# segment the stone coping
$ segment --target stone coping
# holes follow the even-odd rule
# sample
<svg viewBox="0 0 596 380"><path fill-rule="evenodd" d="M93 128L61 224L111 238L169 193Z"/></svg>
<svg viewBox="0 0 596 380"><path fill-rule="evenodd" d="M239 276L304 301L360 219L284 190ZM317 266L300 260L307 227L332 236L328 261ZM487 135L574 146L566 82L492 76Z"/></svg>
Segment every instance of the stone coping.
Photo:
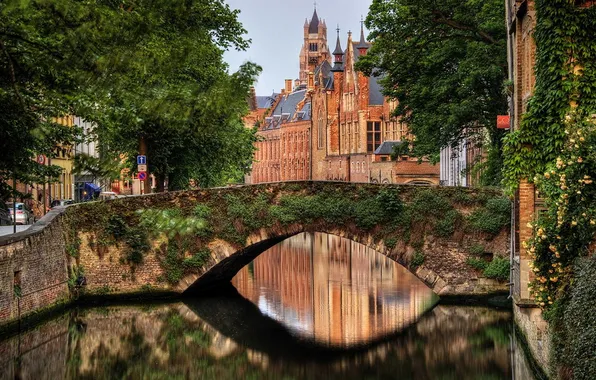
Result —
<svg viewBox="0 0 596 380"><path fill-rule="evenodd" d="M295 184L304 184L305 188L314 184L323 183L350 186L385 187L404 188L440 188L449 191L457 189L472 193L479 191L487 192L495 194L502 194L502 189L490 187L482 188L459 187L449 186L428 185L406 184L379 184L323 180L319 181L307 180L289 181L273 182L254 184L241 184L200 189L174 191L162 193L157 193L129 196L112 200L102 201L95 202L108 202L118 200L125 200L129 198L148 197L170 196L177 193L181 194L185 193L194 192L229 190L236 188L253 187L265 187L274 185ZM90 202L86 202L63 206L57 206L52 209L38 221L29 228L27 230L8 235L0 236L0 246L4 246L28 239L39 234L59 216L65 213L68 207L76 207Z"/></svg>
<svg viewBox="0 0 596 380"><path fill-rule="evenodd" d="M29 228L27 230L8 235L0 236L0 246L10 245L10 244L24 240L28 238L39 234L59 216L63 214L68 206L56 206L40 219Z"/></svg>

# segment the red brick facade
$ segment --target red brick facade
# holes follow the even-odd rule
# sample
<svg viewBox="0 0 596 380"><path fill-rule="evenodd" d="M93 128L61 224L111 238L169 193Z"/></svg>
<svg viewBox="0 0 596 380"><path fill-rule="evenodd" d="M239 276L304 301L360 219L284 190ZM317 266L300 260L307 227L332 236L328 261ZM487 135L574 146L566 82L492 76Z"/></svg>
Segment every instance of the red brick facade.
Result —
<svg viewBox="0 0 596 380"><path fill-rule="evenodd" d="M291 81L286 81L285 88L268 110L255 109L247 119L247 124L260 126L258 134L261 139L256 145L257 150L249 183L295 180L329 180L355 182L439 184L439 166L405 156L396 161L391 161L391 152L374 154L383 142L395 144L411 137L406 125L391 115L397 104L382 96L380 87L375 78L370 78L355 70L354 66L360 55L365 55L371 44L365 41L362 29L360 41L353 41L349 32L346 50L340 47L339 30L336 50L331 54L335 55L335 66L330 65L324 20L316 28L313 22L318 22L316 11L311 21L305 24L305 40L300 57L301 71L295 87L291 89ZM318 33L307 33L310 29ZM315 53L315 44L319 51Z"/></svg>

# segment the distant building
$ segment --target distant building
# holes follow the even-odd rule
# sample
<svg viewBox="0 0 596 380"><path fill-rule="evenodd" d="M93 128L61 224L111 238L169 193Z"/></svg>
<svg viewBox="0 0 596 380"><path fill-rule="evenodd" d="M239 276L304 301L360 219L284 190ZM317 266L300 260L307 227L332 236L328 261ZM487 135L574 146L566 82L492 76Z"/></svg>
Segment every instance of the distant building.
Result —
<svg viewBox="0 0 596 380"><path fill-rule="evenodd" d="M285 87L279 95L270 98L272 103L266 111L258 107L268 105L253 93L249 102L253 110L246 120L247 126L257 125L260 139L256 144L255 162L248 182L254 183L295 180L329 180L355 182L390 183L439 184L439 166L403 154L393 161L389 149L411 139L407 126L391 114L398 104L384 97L376 78L368 77L356 71L354 66L360 56L366 54L371 44L365 40L362 26L359 41L353 41L349 32L346 49L342 49L338 28L335 50L330 54L327 43L325 20L320 20L315 9L311 20L306 21L304 28L304 43L299 57L300 63L299 77L296 81L286 80ZM332 66L331 55L335 59Z"/></svg>

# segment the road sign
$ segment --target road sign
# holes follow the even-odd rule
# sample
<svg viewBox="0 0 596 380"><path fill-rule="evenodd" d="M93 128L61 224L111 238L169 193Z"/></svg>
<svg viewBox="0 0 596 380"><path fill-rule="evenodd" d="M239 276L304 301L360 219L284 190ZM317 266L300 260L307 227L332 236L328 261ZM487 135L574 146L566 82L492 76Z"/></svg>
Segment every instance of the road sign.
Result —
<svg viewBox="0 0 596 380"><path fill-rule="evenodd" d="M138 155L137 158L137 164L140 165L146 165L147 163L147 159L145 155Z"/></svg>
<svg viewBox="0 0 596 380"><path fill-rule="evenodd" d="M37 157L37 162L42 165L45 164L45 156L41 154L40 153Z"/></svg>
<svg viewBox="0 0 596 380"><path fill-rule="evenodd" d="M143 171L144 172L139 172L138 175L138 179L141 181L145 181L147 178L147 173Z"/></svg>
<svg viewBox="0 0 596 380"><path fill-rule="evenodd" d="M141 164L142 165L138 165L137 172L146 172L147 170L147 165Z"/></svg>

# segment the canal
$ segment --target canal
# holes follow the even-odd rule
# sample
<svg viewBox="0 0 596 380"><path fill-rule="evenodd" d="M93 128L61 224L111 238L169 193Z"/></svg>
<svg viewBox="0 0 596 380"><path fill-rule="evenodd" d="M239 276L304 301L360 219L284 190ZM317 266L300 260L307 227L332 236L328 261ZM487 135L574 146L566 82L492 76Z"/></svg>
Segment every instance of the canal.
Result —
<svg viewBox="0 0 596 380"><path fill-rule="evenodd" d="M442 305L434 293L404 268L375 251L355 242L332 235L304 233L291 238L266 251L237 274L228 288L211 297L184 299L178 302L117 305L73 309L25 332L0 340L0 379L300 379L533 379L514 333L511 311L485 307Z"/></svg>

